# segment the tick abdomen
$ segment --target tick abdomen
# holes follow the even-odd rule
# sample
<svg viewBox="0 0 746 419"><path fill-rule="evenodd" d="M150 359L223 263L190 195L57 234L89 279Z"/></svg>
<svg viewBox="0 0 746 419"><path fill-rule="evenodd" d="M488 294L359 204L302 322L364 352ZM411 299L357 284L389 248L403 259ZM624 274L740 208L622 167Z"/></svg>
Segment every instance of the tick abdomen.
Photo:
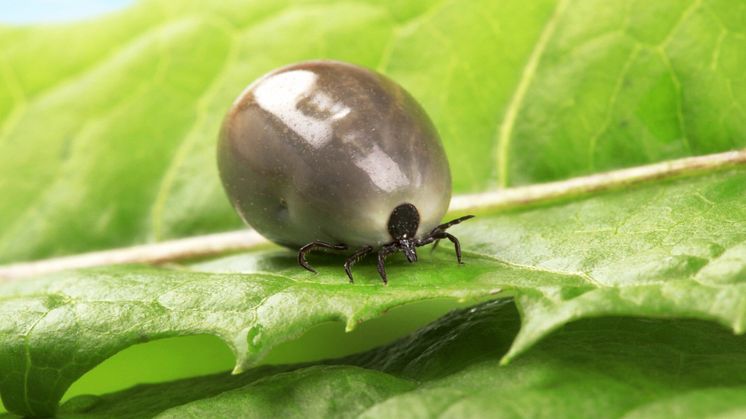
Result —
<svg viewBox="0 0 746 419"><path fill-rule="evenodd" d="M271 73L249 86L234 104L223 125L218 152L221 177L233 205L244 220L262 234L279 244L296 248L315 240L345 244L352 248L370 245L379 246L392 241L386 224L393 210L404 203L412 204L420 214L419 235L436 227L446 211L450 198L451 180L447 161L435 128L423 110L407 92L384 76L362 68L338 62L313 61L282 68Z"/></svg>

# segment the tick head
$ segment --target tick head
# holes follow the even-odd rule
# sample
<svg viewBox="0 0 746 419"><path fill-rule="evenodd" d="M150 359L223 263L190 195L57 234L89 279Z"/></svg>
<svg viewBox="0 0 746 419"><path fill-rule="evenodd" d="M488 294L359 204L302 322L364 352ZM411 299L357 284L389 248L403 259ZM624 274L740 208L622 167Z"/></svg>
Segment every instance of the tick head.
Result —
<svg viewBox="0 0 746 419"><path fill-rule="evenodd" d="M415 238L420 221L420 216L416 207L409 203L405 203L396 207L391 213L388 223L388 231L391 237L396 241L407 240L411 240Z"/></svg>
<svg viewBox="0 0 746 419"><path fill-rule="evenodd" d="M392 212L389 218L388 225L388 231L393 240L398 243L398 246L405 255L407 259L410 263L417 261L417 257L415 243L417 230L419 226L420 218L419 213L415 206L409 203L405 203L396 207Z"/></svg>

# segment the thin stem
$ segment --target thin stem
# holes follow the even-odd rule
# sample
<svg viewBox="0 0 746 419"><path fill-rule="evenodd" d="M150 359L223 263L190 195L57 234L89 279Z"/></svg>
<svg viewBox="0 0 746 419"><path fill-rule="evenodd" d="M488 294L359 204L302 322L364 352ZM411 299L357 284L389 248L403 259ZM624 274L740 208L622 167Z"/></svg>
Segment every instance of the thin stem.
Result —
<svg viewBox="0 0 746 419"><path fill-rule="evenodd" d="M448 209L453 212L470 212L476 210L513 208L557 200L600 191L610 190L648 181L680 177L710 171L726 169L735 166L746 164L746 149L681 159L607 172L560 181L491 191L475 194L454 196Z"/></svg>
<svg viewBox="0 0 746 419"><path fill-rule="evenodd" d="M94 252L36 261L18 263L0 266L0 283L4 280L12 280L65 270L117 264L140 263L163 263L183 259L221 254L227 252L248 249L268 242L256 232L251 230L236 231L199 236L156 243Z"/></svg>

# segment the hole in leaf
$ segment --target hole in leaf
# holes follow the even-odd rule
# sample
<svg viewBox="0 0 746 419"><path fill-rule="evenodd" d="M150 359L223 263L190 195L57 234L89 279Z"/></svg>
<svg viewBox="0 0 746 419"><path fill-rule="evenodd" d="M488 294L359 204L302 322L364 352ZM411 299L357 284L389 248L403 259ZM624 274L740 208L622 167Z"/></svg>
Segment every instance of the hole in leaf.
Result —
<svg viewBox="0 0 746 419"><path fill-rule="evenodd" d="M131 346L112 356L84 375L73 384L63 397L63 401L77 395L86 394L102 394L123 389L142 383L160 382L230 370L234 363L233 354L224 342L215 336L207 335L196 335L161 339Z"/></svg>
<svg viewBox="0 0 746 419"><path fill-rule="evenodd" d="M263 361L262 364L275 364L308 362L345 356L364 351L386 344L406 335L435 320L450 311L474 305L475 301L460 303L452 299L435 299L395 307L383 316L360 323L353 332L345 333L343 322L332 322L321 324L311 329L299 338L281 344L274 348Z"/></svg>
<svg viewBox="0 0 746 419"><path fill-rule="evenodd" d="M231 370L235 364L233 354L223 341L213 335L197 335L161 339L131 346L112 356L84 375L70 387L63 398L63 402L79 395L99 395L120 390L144 383L155 383ZM353 332L345 333L343 322L330 322L316 326L299 338L279 345L270 352L261 364L284 364L313 361L344 356L368 350L396 340L433 321L449 311L474 305L475 301L460 303L452 299L435 299L396 307L381 317L361 323Z"/></svg>

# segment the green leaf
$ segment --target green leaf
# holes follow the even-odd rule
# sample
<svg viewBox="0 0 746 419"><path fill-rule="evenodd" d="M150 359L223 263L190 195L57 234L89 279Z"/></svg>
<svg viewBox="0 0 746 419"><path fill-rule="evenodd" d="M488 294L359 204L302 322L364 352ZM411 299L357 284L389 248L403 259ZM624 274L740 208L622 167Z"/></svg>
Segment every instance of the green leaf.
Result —
<svg viewBox="0 0 746 419"><path fill-rule="evenodd" d="M297 268L294 254L274 247L187 266L171 268L113 267L58 274L45 278L6 284L0 288L0 326L0 392L7 407L16 412L39 415L53 412L57 402L73 381L111 355L135 343L170 336L210 333L223 339L236 355L236 373L247 369L278 344L303 334L316 324L332 320L345 321L348 329L397 305L433 298L481 299L501 291L515 297L524 323L504 362L510 360L565 323L583 318L616 315L676 316L715 320L741 334L744 329L746 292L744 288L746 219L743 197L746 193L746 170L734 169L675 180L661 181L619 191L501 214L487 213L454 229L466 252L466 265L457 266L451 249L442 249L412 266L394 258L389 267L390 286L382 286L372 263L355 266L356 284L346 284L339 258L313 259L321 272L317 276Z"/></svg>
<svg viewBox="0 0 746 419"><path fill-rule="evenodd" d="M237 228L239 224L219 185L214 162L214 139L225 109L248 82L274 67L309 58L337 58L380 70L403 84L424 104L441 133L453 168L455 193L526 184L745 146L745 5L723 0L637 2L594 0L387 2L278 1L180 2L143 0L127 11L76 25L0 29L0 263ZM0 285L0 394L9 409L24 415L52 414L69 384L102 361L132 344L170 336L212 334L224 340L236 356L236 372L249 369L273 347L331 319L346 322L348 329L403 303L446 297L476 301L500 294L514 297L523 322L516 338L494 329L494 348L483 333L479 344L453 350L448 360L413 342L334 366L253 370L234 378L216 377L151 388L180 394L171 407L147 386L142 395L175 415L251 406L266 414L292 414L298 403L270 404L284 386L297 388L295 402L314 397L313 412L333 415L335 399L352 411L384 415L415 406L427 414L514 413L550 406L554 413L597 415L599 411L647 415L734 413L723 409L741 409L739 360L738 339L687 321L681 339L627 320L628 326L585 320L554 353L544 337L571 321L613 315L711 319L741 334L746 328L746 208L746 169L740 168L570 198L541 206L509 208L504 214L482 209L480 217L454 229L464 246L467 265L459 267L446 246L412 267L395 258L389 268L391 286L382 287L372 264L356 265L357 284L346 285L338 258L314 259L322 274L315 276L297 269L292 253L273 247L185 266L101 268ZM682 352L696 361L703 351L712 354L712 377L695 361L693 378L681 379ZM593 330L615 329L619 349L604 358L604 342L592 344ZM471 342L461 334L438 333L449 348ZM76 399L78 411L99 406L94 398ZM666 352L658 337L678 349ZM344 388L367 396L334 393ZM495 386L506 391L503 398L494 397ZM713 375L727 377L719 389ZM497 361L515 363L498 370Z"/></svg>
<svg viewBox="0 0 746 419"><path fill-rule="evenodd" d="M0 180L0 262L30 259L236 228L241 224L223 196L214 162L215 137L224 112L241 90L256 77L278 66L310 58L335 58L378 69L404 85L423 103L441 133L452 165L455 193L561 178L603 170L746 146L744 70L743 5L723 0L695 1L520 1L368 1L348 2L232 1L215 3L145 0L128 10L90 22L46 27L0 28Z"/></svg>
<svg viewBox="0 0 746 419"><path fill-rule="evenodd" d="M610 318L587 320L560 329L523 358L505 367L499 362L518 326L518 314L512 303L491 302L450 314L400 341L364 354L313 365L262 367L234 377L227 373L139 387L98 397L82 396L63 405L60 417L154 417L165 418L196 417L424 417L542 417L563 418L604 416L633 418L737 416L746 412L746 384L746 338L734 336L715 325L699 321Z"/></svg>
<svg viewBox="0 0 746 419"><path fill-rule="evenodd" d="M442 266L455 264L450 255L425 262L407 282L383 288L377 279L350 286L340 275L341 270L326 268L318 277L298 270L293 254L282 251L272 251L262 256L263 262L275 265L266 272L250 274L216 274L164 269L125 267L75 272L2 287L0 293L0 318L11 320L0 323L0 366L5 372L0 379L0 389L7 409L36 415L49 414L72 382L99 363L120 350L136 343L168 336L208 333L216 335L225 341L237 357L236 372L240 372L262 357L274 345L300 335L314 325L332 320L344 320L349 330L360 322L380 314L389 308L409 302L438 297L475 298L496 293L492 280L477 278L497 263L472 264L459 270L456 275L441 271ZM371 279L375 269L360 269L359 276L366 272ZM507 268L508 272L519 275L519 270ZM392 276L401 269L390 269Z"/></svg>
<svg viewBox="0 0 746 419"><path fill-rule="evenodd" d="M746 330L746 210L743 204L746 193L746 171L739 169L685 180L674 180L651 184L628 191L612 192L566 204L527 210L484 219L482 224L464 224L460 233L471 241L470 250L506 263L546 274L569 275L582 286L573 286L571 282L519 284L522 292L515 294L523 315L523 325L508 359L529 347L553 328L576 319L607 315L622 315L701 318L715 320L741 334Z"/></svg>

